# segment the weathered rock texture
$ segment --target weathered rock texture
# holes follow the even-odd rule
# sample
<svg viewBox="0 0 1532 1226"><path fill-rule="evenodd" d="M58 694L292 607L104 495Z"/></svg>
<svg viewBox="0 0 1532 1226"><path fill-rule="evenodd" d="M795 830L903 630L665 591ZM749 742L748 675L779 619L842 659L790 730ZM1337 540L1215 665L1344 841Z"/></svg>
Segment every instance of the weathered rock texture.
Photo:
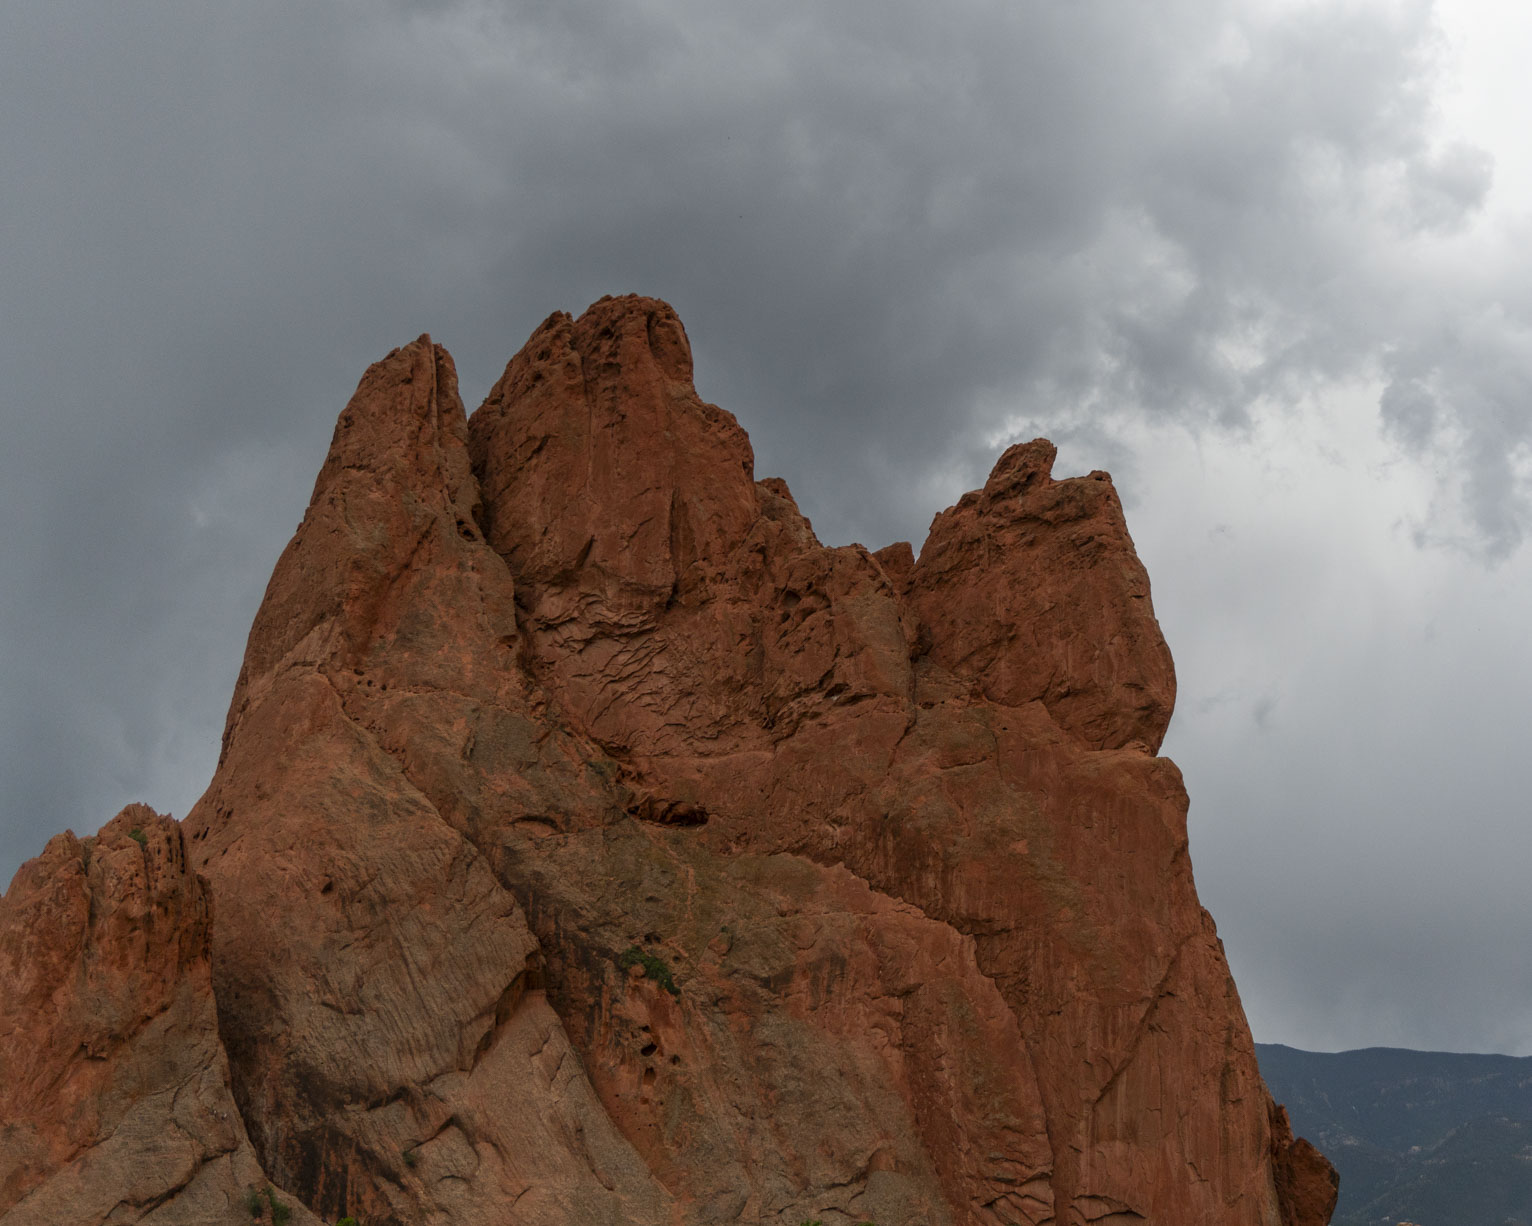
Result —
<svg viewBox="0 0 1532 1226"><path fill-rule="evenodd" d="M126 808L92 839L59 834L41 856L23 866L0 904L0 1182L0 1218L9 1226L94 1226L99 1223L151 1223L161 1226L249 1222L248 1195L269 1188L230 1093L228 1069L218 1038L208 956L210 917L207 887L188 868L181 828L143 805ZM290 1226L307 1226L315 1220L283 1192L275 1200L295 1210Z"/></svg>
<svg viewBox="0 0 1532 1226"><path fill-rule="evenodd" d="M1054 482L1047 442L1010 448L985 487L938 517L924 550L822 547L781 481L755 481L749 441L731 415L697 398L685 330L664 303L630 296L544 322L468 422L447 353L424 337L373 366L342 416L303 523L278 565L251 634L213 783L186 823L189 855L213 894L212 978L234 1097L263 1170L320 1214L381 1224L822 1222L990 1226L1148 1222L1171 1226L1307 1226L1328 1216L1328 1168L1272 1107L1216 934L1192 887L1180 773L1156 753L1173 705L1174 677L1115 493L1104 474Z"/></svg>

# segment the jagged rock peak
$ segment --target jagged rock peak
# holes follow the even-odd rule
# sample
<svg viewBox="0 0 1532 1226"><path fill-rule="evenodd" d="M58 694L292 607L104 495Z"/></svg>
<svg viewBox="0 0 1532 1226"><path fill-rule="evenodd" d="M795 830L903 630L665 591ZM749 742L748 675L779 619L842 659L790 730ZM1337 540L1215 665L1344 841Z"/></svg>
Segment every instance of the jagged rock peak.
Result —
<svg viewBox="0 0 1532 1226"><path fill-rule="evenodd" d="M742 541L758 514L750 442L732 415L700 400L693 385L690 346L680 320L669 306L657 300L630 296L602 299L575 321L561 313L549 317L511 361L470 424L470 447L488 511L485 533L521 580L556 581L587 568L624 588L631 600L664 599L688 578L688 567L720 564Z"/></svg>
<svg viewBox="0 0 1532 1226"><path fill-rule="evenodd" d="M937 515L910 578L911 601L931 630L933 657L952 671L975 679L987 697L1010 706L1040 700L1060 725L1095 749L1136 745L1157 753L1169 724L1175 700L1175 669L1152 608L1148 578L1134 548L1115 489L1104 471L1060 481L1050 476L1057 449L1047 439L1037 439L1007 448L982 489L963 496L955 506Z"/></svg>
<svg viewBox="0 0 1532 1226"><path fill-rule="evenodd" d="M983 490L983 495L991 499L1022 492L1028 484L1038 479L1049 481L1058 450L1050 440L1037 438L1029 442L1014 444L1007 448L995 464Z"/></svg>

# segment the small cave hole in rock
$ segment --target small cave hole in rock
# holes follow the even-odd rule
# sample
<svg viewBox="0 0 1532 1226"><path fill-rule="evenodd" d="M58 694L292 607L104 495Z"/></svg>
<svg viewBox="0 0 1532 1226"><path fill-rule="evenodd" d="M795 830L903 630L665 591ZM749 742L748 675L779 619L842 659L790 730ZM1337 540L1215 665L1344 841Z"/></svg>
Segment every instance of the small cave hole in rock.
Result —
<svg viewBox="0 0 1532 1226"><path fill-rule="evenodd" d="M647 1057L654 1055L658 1049L656 1043L650 1042L641 1048L640 1055Z"/></svg>
<svg viewBox="0 0 1532 1226"><path fill-rule="evenodd" d="M683 801L667 801L651 796L646 796L629 808L629 813L642 821L662 825L681 827L700 827L708 822L708 813L702 807Z"/></svg>

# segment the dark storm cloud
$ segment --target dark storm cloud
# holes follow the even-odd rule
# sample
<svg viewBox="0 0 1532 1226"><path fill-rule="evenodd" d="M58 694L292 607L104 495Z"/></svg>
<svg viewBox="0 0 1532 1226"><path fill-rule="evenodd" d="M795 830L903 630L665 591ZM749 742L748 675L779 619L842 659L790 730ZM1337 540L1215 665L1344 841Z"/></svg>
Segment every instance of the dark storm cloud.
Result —
<svg viewBox="0 0 1532 1226"><path fill-rule="evenodd" d="M1463 287L1412 266L1411 237L1457 231L1482 203L1492 169L1482 151L1428 139L1435 42L1427 5L1249 10L1185 2L1136 11L1117 5L965 5L959 20L921 5L761 6L724 15L706 5L655 5L606 16L585 7L430 6L395 39L383 32L367 46L382 77L409 80L408 106L437 106L465 161L489 179L478 228L510 295L536 283L577 287L576 302L620 284L651 286L677 301L718 372L712 392L751 419L764 458L799 474L830 536L922 535L925 515L899 496L936 462L952 493L980 475L989 437L1019 422L1060 432L1121 412L1238 426L1257 397L1299 397L1322 380L1407 366L1431 372L1440 419L1460 434L1461 490L1450 490L1487 552L1503 555L1519 540L1520 505L1501 452L1526 440L1525 405L1501 396L1498 427L1485 426L1483 368L1441 333L1468 294L1494 300L1494 287Z"/></svg>
<svg viewBox="0 0 1532 1226"><path fill-rule="evenodd" d="M0 11L0 354L9 442L4 458L0 767L10 786L0 819L0 878L62 826L91 831L130 798L183 812L206 781L247 624L276 554L298 518L334 419L366 364L426 329L455 353L470 406L543 315L628 289L669 298L690 326L701 392L742 417L765 473L785 475L827 541L921 539L932 513L977 482L1005 440L1042 431L1117 474L1131 505L1136 496L1134 425L1235 437L1340 379L1375 378L1382 421L1402 449L1442 461L1435 496L1416 509L1421 537L1507 558L1526 524L1531 304L1503 250L1455 259L1494 181L1487 154L1431 133L1436 43L1429 6L1068 3L608 4L54 4L24 0ZM1285 702L1265 689L1242 700L1277 729Z"/></svg>

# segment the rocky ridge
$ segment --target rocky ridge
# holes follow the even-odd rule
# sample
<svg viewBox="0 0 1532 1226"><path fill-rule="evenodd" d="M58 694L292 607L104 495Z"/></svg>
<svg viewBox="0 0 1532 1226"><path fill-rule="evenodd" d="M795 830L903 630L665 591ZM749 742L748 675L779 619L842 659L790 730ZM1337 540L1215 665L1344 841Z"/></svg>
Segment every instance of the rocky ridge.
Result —
<svg viewBox="0 0 1532 1226"><path fill-rule="evenodd" d="M94 1101L125 1056L91 1056L91 1013L70 1010L64 980L140 1000L135 975L175 998L210 1101L235 1105L197 1169L226 1165L225 1199L268 1181L329 1221L345 1213L378 1224L625 1221L1017 1224L1323 1224L1334 1202L1333 1173L1269 1099L1215 930L1194 895L1180 773L1157 753L1174 701L1174 673L1114 489L1104 473L1056 482L1044 440L1008 449L985 486L937 517L924 548L822 547L780 480L755 481L749 442L733 417L696 396L685 329L665 303L628 296L545 321L469 420L448 354L424 336L370 368L340 419L303 523L278 564L251 633L212 785L183 825L120 816L96 840L122 856L125 819L183 850L175 893L142 906L160 939L110 935L111 957L66 964L79 917L29 903L87 874L72 835L23 868L0 910L0 949L41 986L0 1018L0 1081L77 1080L72 1102ZM7 1224L119 1134L34 1089L0 1103L0 1216ZM169 1173L159 1193L78 1214L79 1221L249 1221L203 1212ZM116 1178L99 1165L76 1181L104 1205Z"/></svg>

